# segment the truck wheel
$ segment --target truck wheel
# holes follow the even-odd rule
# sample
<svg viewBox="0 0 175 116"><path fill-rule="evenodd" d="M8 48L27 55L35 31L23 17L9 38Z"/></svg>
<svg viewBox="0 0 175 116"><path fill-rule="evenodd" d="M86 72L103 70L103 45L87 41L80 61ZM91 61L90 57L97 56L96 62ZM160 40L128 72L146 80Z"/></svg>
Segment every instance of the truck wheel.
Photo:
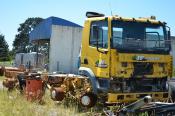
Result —
<svg viewBox="0 0 175 116"><path fill-rule="evenodd" d="M82 106L87 107L89 108L94 106L95 105L97 101L97 97L94 93L91 92L83 94L80 98L80 102Z"/></svg>

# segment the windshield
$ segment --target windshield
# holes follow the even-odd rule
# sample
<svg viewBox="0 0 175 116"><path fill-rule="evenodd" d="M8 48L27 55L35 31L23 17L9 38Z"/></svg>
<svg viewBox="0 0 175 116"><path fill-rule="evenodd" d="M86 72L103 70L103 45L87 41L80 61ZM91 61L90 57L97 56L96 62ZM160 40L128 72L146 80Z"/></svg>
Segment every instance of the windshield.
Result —
<svg viewBox="0 0 175 116"><path fill-rule="evenodd" d="M169 53L169 45L166 40L166 32L163 26L159 24L144 23L136 22L130 22L118 21L114 20L113 22L112 20L112 48L116 48L119 52L130 52L128 51L135 52L158 52L156 53L160 52L160 53L164 52Z"/></svg>

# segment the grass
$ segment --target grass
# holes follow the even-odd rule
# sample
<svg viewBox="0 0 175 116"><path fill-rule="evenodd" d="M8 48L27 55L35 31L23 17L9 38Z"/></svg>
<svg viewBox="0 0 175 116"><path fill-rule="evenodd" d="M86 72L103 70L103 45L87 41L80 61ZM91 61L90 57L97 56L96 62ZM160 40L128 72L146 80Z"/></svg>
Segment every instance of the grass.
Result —
<svg viewBox="0 0 175 116"><path fill-rule="evenodd" d="M0 81L3 81L5 77L4 76L0 76Z"/></svg>
<svg viewBox="0 0 175 116"><path fill-rule="evenodd" d="M1 66L6 66L8 67L12 66L13 62L11 61L6 61L2 62L1 60L0 65Z"/></svg>
<svg viewBox="0 0 175 116"><path fill-rule="evenodd" d="M44 105L41 105L37 102L30 102L25 99L26 98L17 92L19 91L14 91L10 93L5 90L0 90L0 116L86 116L86 114L79 113L77 112L77 108L76 106L72 107L65 107L65 106L61 104L57 104L53 101L50 99L49 94L46 94L44 97L44 101L45 101Z"/></svg>

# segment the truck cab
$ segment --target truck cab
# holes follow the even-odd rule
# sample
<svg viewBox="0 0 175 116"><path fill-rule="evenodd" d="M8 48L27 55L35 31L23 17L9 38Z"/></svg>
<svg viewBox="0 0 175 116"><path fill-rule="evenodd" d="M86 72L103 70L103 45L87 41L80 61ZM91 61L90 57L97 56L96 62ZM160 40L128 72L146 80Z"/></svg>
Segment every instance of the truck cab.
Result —
<svg viewBox="0 0 175 116"><path fill-rule="evenodd" d="M153 100L167 100L169 96L168 91L166 87L166 83L168 79L172 77L172 57L170 54L171 45L170 42L170 28L166 26L166 22L157 21L155 17L147 18L126 18L118 16L105 16L102 14L90 12L87 12L87 19L85 22L83 31L80 67L79 72L89 78L91 82L92 86L93 92L98 95L105 92L106 98L106 103L124 103L134 101L147 95L152 96Z"/></svg>

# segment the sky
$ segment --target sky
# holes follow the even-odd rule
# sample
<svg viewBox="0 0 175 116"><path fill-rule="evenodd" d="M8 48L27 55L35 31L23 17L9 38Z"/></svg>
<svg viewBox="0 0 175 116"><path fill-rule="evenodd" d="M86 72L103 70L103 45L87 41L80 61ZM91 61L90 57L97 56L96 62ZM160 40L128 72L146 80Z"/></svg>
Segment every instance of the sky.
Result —
<svg viewBox="0 0 175 116"><path fill-rule="evenodd" d="M12 44L14 40L15 36L18 32L17 31L19 24L24 22L27 18L32 17L38 17L47 18L51 16L59 17L73 22L83 26L84 20L86 19L85 14L88 11L93 11L102 13L106 15L107 16L111 15L111 11L112 11L112 15L117 15L127 17L135 17L133 18L142 17L149 17L152 15L156 16L157 20L159 20L167 22L168 26L171 27L171 34L175 36L175 0L1 0L0 5L0 32L4 35L6 40L9 45L9 48L12 49Z"/></svg>

